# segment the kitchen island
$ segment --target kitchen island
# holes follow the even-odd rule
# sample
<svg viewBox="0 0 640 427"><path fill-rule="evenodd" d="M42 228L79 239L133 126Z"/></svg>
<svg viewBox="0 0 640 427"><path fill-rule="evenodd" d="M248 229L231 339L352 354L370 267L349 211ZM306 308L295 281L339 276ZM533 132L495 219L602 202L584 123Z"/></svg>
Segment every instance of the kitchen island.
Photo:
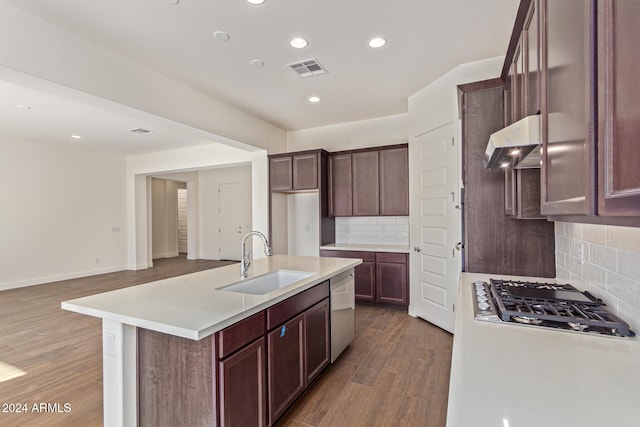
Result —
<svg viewBox="0 0 640 427"><path fill-rule="evenodd" d="M259 404L255 411L266 423L265 393L267 382L265 358L275 357L264 350L271 337L285 338L277 342L297 346L305 360L292 361L306 368L316 355L306 351L320 345L304 335L307 330L324 334L327 341L329 333L322 320L328 321L329 280L351 270L362 261L355 259L279 256L272 256L254 261L246 281L275 272L306 272L307 277L261 295L228 290L233 283L241 282L239 266L232 265L63 302L61 308L103 319L104 426L126 426L147 425L157 416L171 424L165 417L170 415L186 425L225 425L231 397L238 395L236 390L227 390L229 380L235 374L234 365L246 371L252 359L239 357L244 351L258 363L256 373L262 377L241 379L256 384ZM301 379L304 386L320 372L315 371ZM252 413L251 408L239 407L246 413ZM304 390L296 390L295 398ZM286 397L276 395L287 402ZM275 359L268 362L281 363Z"/></svg>
<svg viewBox="0 0 640 427"><path fill-rule="evenodd" d="M453 348L447 419L447 427L487 426L506 427L536 427L541 425L559 427L592 426L608 426L629 427L639 425L640 419L640 342L637 337L627 339L500 323L481 322L474 319L472 282L486 281L490 278L510 278L548 282L553 280L537 278L520 278L513 276L462 273L456 307L456 325Z"/></svg>

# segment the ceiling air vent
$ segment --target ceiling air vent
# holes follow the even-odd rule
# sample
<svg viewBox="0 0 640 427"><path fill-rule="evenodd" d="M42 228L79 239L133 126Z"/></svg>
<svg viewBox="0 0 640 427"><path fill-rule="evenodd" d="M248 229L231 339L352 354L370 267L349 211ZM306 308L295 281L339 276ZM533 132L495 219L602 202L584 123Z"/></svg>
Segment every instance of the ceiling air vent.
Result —
<svg viewBox="0 0 640 427"><path fill-rule="evenodd" d="M328 73L328 71L314 58L306 60L295 63L288 64L288 66L297 72L300 77L305 78Z"/></svg>
<svg viewBox="0 0 640 427"><path fill-rule="evenodd" d="M129 130L130 132L135 133L139 135L145 135L153 133L152 131L146 129L140 128L135 128L137 129L133 129Z"/></svg>

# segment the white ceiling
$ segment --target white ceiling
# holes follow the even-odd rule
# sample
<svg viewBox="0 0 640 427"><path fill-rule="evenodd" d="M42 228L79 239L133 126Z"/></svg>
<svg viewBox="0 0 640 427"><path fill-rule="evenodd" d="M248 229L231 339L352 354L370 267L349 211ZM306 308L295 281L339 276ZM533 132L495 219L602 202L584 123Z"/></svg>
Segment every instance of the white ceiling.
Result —
<svg viewBox="0 0 640 427"><path fill-rule="evenodd" d="M407 112L407 97L459 64L501 55L506 51L519 0L267 0L263 5L252 5L243 0L178 0L118 0L4 0L118 53L287 130L301 129L403 113ZM45 128L53 126L64 137L83 128L109 132L104 126L145 127L140 122L126 117L117 117L84 105L44 98L45 111L16 109L16 105L37 101L21 100L17 87L3 84L0 108L0 132L15 134L29 123L22 120L25 113L43 115L69 107L74 114L52 114L38 129L50 136ZM315 57L327 69L329 74L301 79L287 64ZM309 46L300 51L290 47L288 41L298 35L309 40ZM374 35L386 37L387 45L377 50L368 47L367 42ZM226 43L214 40L213 32L223 30L231 37ZM145 137L132 134L120 140L125 145ZM261 59L265 65L261 69L250 65L251 59ZM311 94L322 98L321 103L313 104L306 101ZM202 143L199 135L193 139L192 144ZM72 116L76 122L63 123Z"/></svg>

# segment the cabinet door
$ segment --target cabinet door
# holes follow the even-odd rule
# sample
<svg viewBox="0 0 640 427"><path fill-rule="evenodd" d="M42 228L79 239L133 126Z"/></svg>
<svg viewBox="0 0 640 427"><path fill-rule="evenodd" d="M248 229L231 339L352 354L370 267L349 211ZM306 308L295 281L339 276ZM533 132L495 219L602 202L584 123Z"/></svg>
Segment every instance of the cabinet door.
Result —
<svg viewBox="0 0 640 427"><path fill-rule="evenodd" d="M353 206L353 216L377 216L380 214L379 203L379 156L378 151L352 153Z"/></svg>
<svg viewBox="0 0 640 427"><path fill-rule="evenodd" d="M293 168L292 172L293 176L293 190L318 189L318 154L302 154L293 156Z"/></svg>
<svg viewBox="0 0 640 427"><path fill-rule="evenodd" d="M407 255L405 254L389 254L379 253L376 265L376 284L377 300L382 303L401 305L404 306L408 305Z"/></svg>
<svg viewBox="0 0 640 427"><path fill-rule="evenodd" d="M271 191L287 191L292 190L293 186L292 165L292 156L285 156L283 157L276 157L270 158L270 181Z"/></svg>
<svg viewBox="0 0 640 427"><path fill-rule="evenodd" d="M355 267L354 271L355 293L355 301L375 301L376 297L375 292L376 287L375 274L375 262L363 261L363 263Z"/></svg>
<svg viewBox="0 0 640 427"><path fill-rule="evenodd" d="M640 13L640 1L624 1L600 0L598 4L598 90L598 113L599 117L598 148L599 186L598 209L599 215L613 215L636 216L640 215L640 148L638 141L640 130L640 63L638 48L640 44L640 32L638 28Z"/></svg>
<svg viewBox="0 0 640 427"><path fill-rule="evenodd" d="M307 384L311 383L329 363L330 359L330 344L329 337L330 333L329 326L329 299L325 299L305 312L305 348Z"/></svg>
<svg viewBox="0 0 640 427"><path fill-rule="evenodd" d="M306 386L306 376L304 354L304 312L268 333L268 372L269 382L268 386L269 402L269 424L273 425L283 414L294 400L303 392Z"/></svg>
<svg viewBox="0 0 640 427"><path fill-rule="evenodd" d="M589 214L594 212L595 160L593 127L594 123L593 92L589 89L595 86L590 46L592 42L593 29L591 23L594 10L593 1L577 0L543 1L541 11L544 15L542 54L543 65L542 82L542 93L544 98L542 104L542 156L541 171L542 213L548 215L579 214Z"/></svg>
<svg viewBox="0 0 640 427"><path fill-rule="evenodd" d="M353 214L352 207L352 161L350 153L349 154L333 155L329 157L328 167L329 181L329 216L350 216Z"/></svg>
<svg viewBox="0 0 640 427"><path fill-rule="evenodd" d="M266 426L266 386L265 363L265 338L260 338L229 357L219 362L220 382L220 425L225 426Z"/></svg>
<svg viewBox="0 0 640 427"><path fill-rule="evenodd" d="M393 215L398 216L405 215L409 215L408 176L408 147L395 149L383 150L379 151L380 171L380 215Z"/></svg>
<svg viewBox="0 0 640 427"><path fill-rule="evenodd" d="M524 62L525 72L525 116L538 114L540 111L540 53L538 0L533 0L524 25L524 30L523 37L524 43L523 47L525 52Z"/></svg>

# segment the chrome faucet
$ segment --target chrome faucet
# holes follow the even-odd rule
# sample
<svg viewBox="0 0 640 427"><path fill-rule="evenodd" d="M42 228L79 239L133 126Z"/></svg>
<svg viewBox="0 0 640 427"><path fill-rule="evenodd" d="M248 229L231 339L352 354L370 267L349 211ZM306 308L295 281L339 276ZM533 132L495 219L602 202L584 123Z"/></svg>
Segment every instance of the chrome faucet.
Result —
<svg viewBox="0 0 640 427"><path fill-rule="evenodd" d="M260 236L264 246L264 252L266 256L272 256L272 250L267 239L264 234L258 231L251 231L244 236L242 240L242 244L241 249L242 253L241 268L241 277L245 279L248 275L248 270L251 264L251 250L247 251L245 247L247 238L252 235Z"/></svg>

